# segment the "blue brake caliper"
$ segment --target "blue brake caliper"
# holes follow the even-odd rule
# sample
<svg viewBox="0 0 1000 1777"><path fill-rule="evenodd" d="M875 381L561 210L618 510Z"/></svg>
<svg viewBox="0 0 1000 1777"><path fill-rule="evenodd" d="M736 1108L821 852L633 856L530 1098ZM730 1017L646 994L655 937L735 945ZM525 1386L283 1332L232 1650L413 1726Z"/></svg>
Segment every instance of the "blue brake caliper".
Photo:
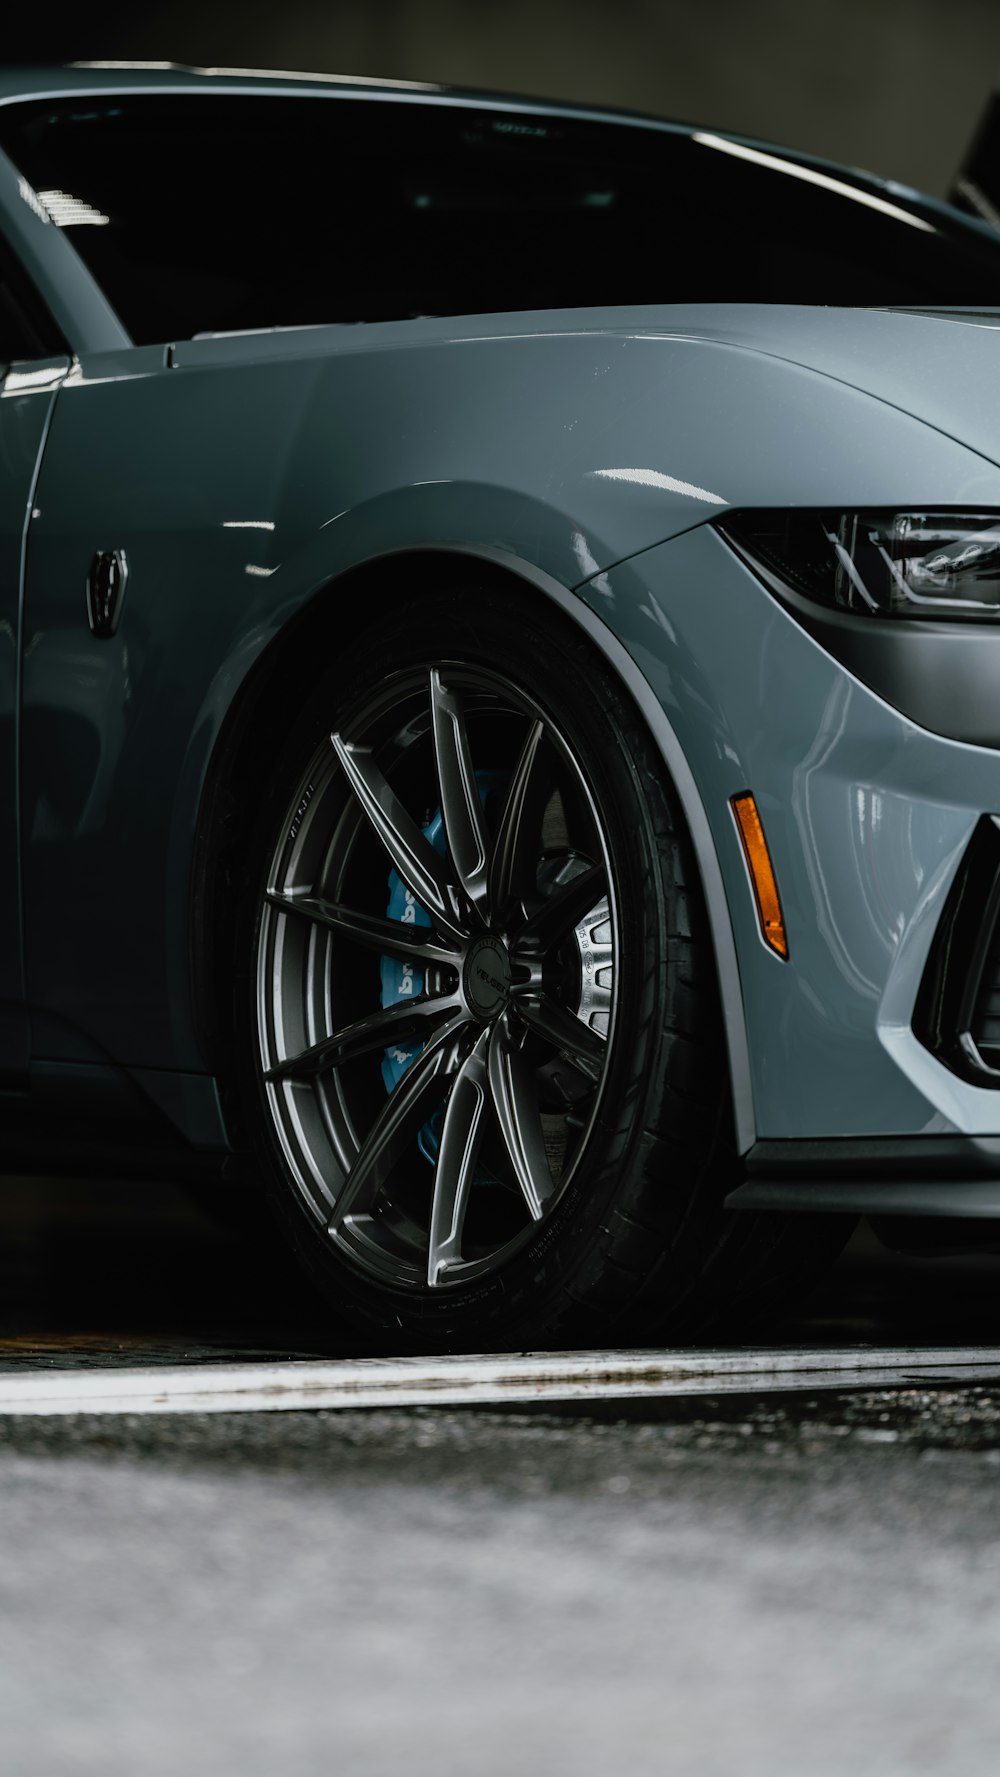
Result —
<svg viewBox="0 0 1000 1777"><path fill-rule="evenodd" d="M380 966L382 1007L386 1008L420 994L423 988L423 972L412 963L383 955ZM430 918L394 869L388 876L388 917L406 924L427 927L432 923ZM387 1092L391 1093L424 1045L418 1041L411 1043L401 1043L385 1050L381 1065L382 1076ZM438 1110L423 1126L418 1137L418 1145L425 1158L432 1163L436 1160L439 1146L441 1114ZM475 775L481 805L485 805L488 795L495 789L504 790L509 782L509 774L495 771L477 771ZM438 853L443 856L446 850L441 812L437 809L422 831Z"/></svg>

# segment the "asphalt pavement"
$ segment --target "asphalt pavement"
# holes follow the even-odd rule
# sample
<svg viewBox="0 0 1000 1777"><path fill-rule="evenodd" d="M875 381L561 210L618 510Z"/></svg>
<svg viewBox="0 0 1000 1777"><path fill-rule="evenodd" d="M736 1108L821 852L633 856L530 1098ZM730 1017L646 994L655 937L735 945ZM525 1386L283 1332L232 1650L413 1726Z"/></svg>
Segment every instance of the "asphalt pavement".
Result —
<svg viewBox="0 0 1000 1777"><path fill-rule="evenodd" d="M669 1404L669 1411L545 1414L447 1411L8 1421L0 1428L0 1724L7 1777L175 1777L179 1772L397 1777L397 1773L660 1777L887 1777L905 1773L994 1774L1000 1745L1000 1513L1000 1404L995 1391L909 1392Z"/></svg>
<svg viewBox="0 0 1000 1777"><path fill-rule="evenodd" d="M510 1777L674 1777L993 1777L1000 1757L1000 1388L900 1387L490 1408L0 1418L0 1772L6 1777L313 1776ZM239 1214L213 1215L164 1187L72 1186L13 1187L0 1204L0 1362L5 1368L209 1362L351 1358L351 1351L267 1250L239 1238ZM864 1232L820 1291L770 1333L774 1345L916 1344L997 1342L998 1259L892 1259Z"/></svg>

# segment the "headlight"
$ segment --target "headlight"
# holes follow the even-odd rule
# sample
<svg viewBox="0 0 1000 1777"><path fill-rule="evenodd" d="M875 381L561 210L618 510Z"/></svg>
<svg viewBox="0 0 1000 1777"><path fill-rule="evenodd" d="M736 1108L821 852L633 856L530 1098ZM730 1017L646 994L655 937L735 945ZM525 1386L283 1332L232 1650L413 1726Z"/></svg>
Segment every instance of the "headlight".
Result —
<svg viewBox="0 0 1000 1777"><path fill-rule="evenodd" d="M845 512L757 511L731 514L718 526L731 543L767 578L826 607L881 617L983 621L1000 620L1000 515L994 513L902 512L868 511Z"/></svg>

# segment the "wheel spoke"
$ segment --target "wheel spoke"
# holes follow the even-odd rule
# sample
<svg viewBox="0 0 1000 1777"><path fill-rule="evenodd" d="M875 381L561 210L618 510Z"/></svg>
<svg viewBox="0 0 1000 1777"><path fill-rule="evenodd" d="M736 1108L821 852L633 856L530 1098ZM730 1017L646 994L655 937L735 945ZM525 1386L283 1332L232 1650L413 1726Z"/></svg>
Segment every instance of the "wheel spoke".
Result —
<svg viewBox="0 0 1000 1777"><path fill-rule="evenodd" d="M263 1074L267 1083L280 1083L289 1079L308 1080L376 1049L419 1036L422 1041L442 1019L455 1015L457 1003L454 997L419 996L409 1000L405 999L360 1018L294 1056L287 1058Z"/></svg>
<svg viewBox="0 0 1000 1777"><path fill-rule="evenodd" d="M533 1220L540 1221L555 1187L545 1150L533 1072L501 1020L493 1026L488 1055L488 1077L496 1119L515 1177Z"/></svg>
<svg viewBox="0 0 1000 1777"><path fill-rule="evenodd" d="M418 1130L432 1109L431 1101L443 1093L446 1076L460 1064L460 1036L467 1019L459 1013L433 1034L404 1074L373 1123L340 1192L327 1228L334 1233L349 1215L370 1211L379 1187L385 1183L406 1148L415 1141Z"/></svg>
<svg viewBox="0 0 1000 1777"><path fill-rule="evenodd" d="M418 901L451 936L461 941L462 934L456 922L452 896L443 861L399 800L376 763L370 749L345 743L339 734L331 734L331 741L349 785L399 875Z"/></svg>
<svg viewBox="0 0 1000 1777"><path fill-rule="evenodd" d="M531 724L513 775L489 862L488 879L488 902L493 918L500 918L521 883L533 887L543 800L541 773L537 769L539 750L544 733L544 723L536 721Z"/></svg>
<svg viewBox="0 0 1000 1777"><path fill-rule="evenodd" d="M269 904L284 913L301 917L337 933L353 943L381 954L395 955L404 959L444 962L459 967L460 954L454 945L441 942L429 928L366 914L316 897L281 893L271 890L266 897Z"/></svg>
<svg viewBox="0 0 1000 1777"><path fill-rule="evenodd" d="M516 938L515 953L522 951L543 954L568 933L607 893L606 873L601 866L593 865L556 889L524 924Z"/></svg>
<svg viewBox="0 0 1000 1777"><path fill-rule="evenodd" d="M481 909L486 893L486 840L483 816L470 750L464 714L457 696L445 686L437 669L432 669L430 675L430 696L436 769L442 818L449 857L456 875L472 906Z"/></svg>
<svg viewBox="0 0 1000 1777"><path fill-rule="evenodd" d="M611 805L616 739L581 730L569 690L563 724L557 635L548 660L531 666L510 626L483 615L475 647L463 654L445 609L432 603L411 630L387 637L384 662L358 659L348 706L322 728L318 750L289 764L285 811L274 824L253 960L260 1111L315 1240L326 1228L331 1268L343 1261L390 1318L442 1311L453 1328L473 1318L481 1290L506 1288L516 1254L524 1265L549 1239L574 1262L571 1204L588 1167L597 1171L606 1142L606 1098L615 1086L607 1033L622 991L617 968L625 947L614 892L622 812ZM629 802L624 771L621 785L634 829L642 804Z"/></svg>
<svg viewBox="0 0 1000 1777"><path fill-rule="evenodd" d="M526 995L516 999L516 1010L532 1032L569 1057L580 1070L592 1081L599 1079L607 1049L607 1041L572 1012L547 995Z"/></svg>
<svg viewBox="0 0 1000 1777"><path fill-rule="evenodd" d="M440 1283L444 1270L462 1259L462 1238L469 1194L483 1131L483 1114L487 1093L486 1052L490 1038L490 1031L484 1031L452 1085L444 1118L435 1173L429 1237L427 1281L432 1288Z"/></svg>

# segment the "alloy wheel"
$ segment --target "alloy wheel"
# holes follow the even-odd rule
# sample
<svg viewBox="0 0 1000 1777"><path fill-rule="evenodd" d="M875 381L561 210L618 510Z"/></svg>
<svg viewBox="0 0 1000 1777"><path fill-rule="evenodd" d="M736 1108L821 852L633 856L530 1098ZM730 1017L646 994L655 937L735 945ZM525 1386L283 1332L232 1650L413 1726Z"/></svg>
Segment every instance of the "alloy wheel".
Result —
<svg viewBox="0 0 1000 1777"><path fill-rule="evenodd" d="M310 1218L357 1267L383 1284L436 1293L489 1276L540 1230L582 1165L601 1104L613 1049L622 949L611 859L596 798L573 748L552 715L507 677L483 667L451 661L414 667L364 694L312 758L287 807L260 914L257 966L258 1049L267 1111L295 1189Z"/></svg>

